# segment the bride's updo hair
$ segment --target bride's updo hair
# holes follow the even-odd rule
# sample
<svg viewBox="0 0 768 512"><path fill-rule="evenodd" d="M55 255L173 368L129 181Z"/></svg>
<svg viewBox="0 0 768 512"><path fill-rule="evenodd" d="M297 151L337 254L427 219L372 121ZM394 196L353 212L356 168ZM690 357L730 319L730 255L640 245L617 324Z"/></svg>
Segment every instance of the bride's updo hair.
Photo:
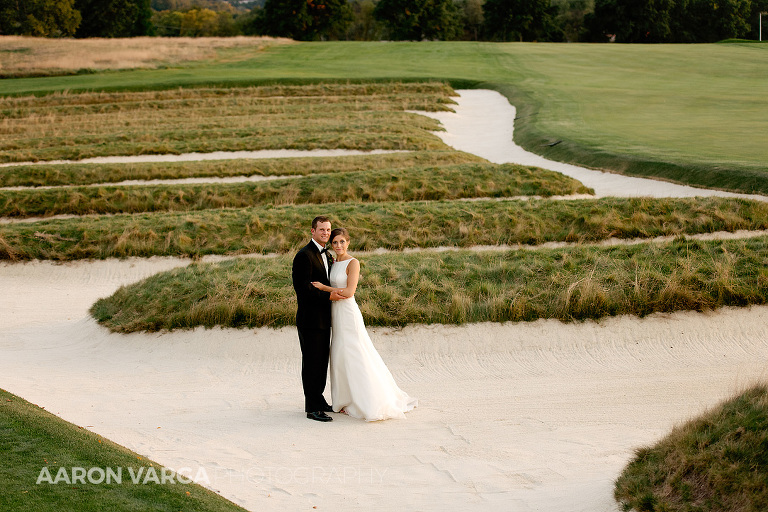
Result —
<svg viewBox="0 0 768 512"><path fill-rule="evenodd" d="M340 235L349 243L350 239L349 232L344 228L336 228L331 231L330 239L331 243L336 237Z"/></svg>

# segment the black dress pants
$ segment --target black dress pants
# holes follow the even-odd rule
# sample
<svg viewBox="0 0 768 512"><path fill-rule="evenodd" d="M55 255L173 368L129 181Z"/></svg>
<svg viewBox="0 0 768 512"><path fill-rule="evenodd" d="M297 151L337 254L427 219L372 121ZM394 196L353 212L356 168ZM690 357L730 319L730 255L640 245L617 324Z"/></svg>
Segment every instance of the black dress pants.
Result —
<svg viewBox="0 0 768 512"><path fill-rule="evenodd" d="M328 405L323 395L326 383L330 351L330 329L311 329L299 328L298 333L302 355L302 382L305 398L305 412L323 411Z"/></svg>

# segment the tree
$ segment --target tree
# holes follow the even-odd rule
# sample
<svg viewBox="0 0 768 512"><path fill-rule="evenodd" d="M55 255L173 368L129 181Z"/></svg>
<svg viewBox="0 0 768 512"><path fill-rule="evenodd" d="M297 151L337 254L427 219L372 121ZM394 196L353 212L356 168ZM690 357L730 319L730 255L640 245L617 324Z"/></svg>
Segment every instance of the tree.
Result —
<svg viewBox="0 0 768 512"><path fill-rule="evenodd" d="M184 13L180 29L180 35L186 37L203 37L216 35L216 30L218 26L218 18L217 13L209 9L205 8L203 9L193 9Z"/></svg>
<svg viewBox="0 0 768 512"><path fill-rule="evenodd" d="M11 35L24 35L42 37L68 37L73 35L81 22L81 14L75 9L74 0L0 0L0 34Z"/></svg>
<svg viewBox="0 0 768 512"><path fill-rule="evenodd" d="M150 0L75 0L75 5L82 15L82 22L76 33L76 37L128 37L144 35L150 35L152 30Z"/></svg>
<svg viewBox="0 0 768 512"><path fill-rule="evenodd" d="M616 42L627 43L659 43L672 41L672 20L674 4L674 0L595 0L595 8L593 13L585 18L585 23L590 34L590 39L594 41L606 41L610 35Z"/></svg>
<svg viewBox="0 0 768 512"><path fill-rule="evenodd" d="M414 40L437 39L448 40L457 38L461 30L457 6L453 0L379 0L374 11L375 18L384 23L390 38L397 40Z"/></svg>
<svg viewBox="0 0 768 512"><path fill-rule="evenodd" d="M583 40L585 29L584 24L585 16L594 11L594 0L554 0L552 5L556 5L558 9L558 13L556 17L556 24L563 29L566 42L576 42Z"/></svg>
<svg viewBox="0 0 768 512"><path fill-rule="evenodd" d="M596 0L594 14L586 16L585 23L588 27L591 39L595 41L606 41L606 34L614 34L616 42L635 43L696 43L715 42L723 39L747 37L750 29L749 18L752 7L752 0Z"/></svg>
<svg viewBox="0 0 768 512"><path fill-rule="evenodd" d="M749 18L752 5L751 0L678 0L679 2L673 12L671 41L675 42L698 43L715 42L730 38L746 38L750 30Z"/></svg>
<svg viewBox="0 0 768 512"><path fill-rule="evenodd" d="M287 37L299 40L337 40L343 38L353 17L351 8L346 0L267 0L264 6L260 11L256 22L259 34L280 37Z"/></svg>
<svg viewBox="0 0 768 512"><path fill-rule="evenodd" d="M181 35L181 28L184 17L184 13L179 11L165 10L166 11L154 12L151 20L156 35L163 37L176 37Z"/></svg>
<svg viewBox="0 0 768 512"><path fill-rule="evenodd" d="M383 29L381 25L374 16L375 4L372 0L352 0L350 4L353 12L353 20L347 32L347 39L362 41L380 40Z"/></svg>
<svg viewBox="0 0 768 512"><path fill-rule="evenodd" d="M464 28L465 35L465 39L474 40L478 40L484 23L483 8L484 0L460 0L459 5L461 12L461 16Z"/></svg>
<svg viewBox="0 0 768 512"><path fill-rule="evenodd" d="M551 5L549 0L487 0L483 7L486 31L490 39L502 41L560 41L564 38L562 31L554 22L558 7Z"/></svg>
<svg viewBox="0 0 768 512"><path fill-rule="evenodd" d="M158 11L188 11L194 9L199 9L206 8L216 12L230 12L234 14L237 10L231 3L225 0L151 0L150 5L151 9Z"/></svg>
<svg viewBox="0 0 768 512"><path fill-rule="evenodd" d="M235 21L238 33L245 35L257 35L262 34L260 23L260 17L262 8L254 8L249 11L237 17Z"/></svg>
<svg viewBox="0 0 768 512"><path fill-rule="evenodd" d="M218 12L205 8L200 9L196 8L185 12L179 11L162 11L153 15L152 21L156 34L161 36L204 37L222 37L233 36L241 33L231 13L227 12Z"/></svg>
<svg viewBox="0 0 768 512"><path fill-rule="evenodd" d="M239 35L241 34L239 27L237 25L235 17L230 12L217 12L217 20L216 37L229 37Z"/></svg>

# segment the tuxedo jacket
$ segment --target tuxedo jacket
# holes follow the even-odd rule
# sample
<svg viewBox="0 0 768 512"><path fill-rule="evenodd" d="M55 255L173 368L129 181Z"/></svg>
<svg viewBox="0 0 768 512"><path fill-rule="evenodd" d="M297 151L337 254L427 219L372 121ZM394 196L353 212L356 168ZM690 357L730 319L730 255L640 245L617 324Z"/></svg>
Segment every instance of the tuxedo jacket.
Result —
<svg viewBox="0 0 768 512"><path fill-rule="evenodd" d="M299 329L329 329L331 325L331 308L330 293L322 291L314 287L311 283L317 281L330 286L329 278L324 265L322 255L314 242L311 241L297 253L293 261L292 272L292 279L297 298L297 307L296 324Z"/></svg>

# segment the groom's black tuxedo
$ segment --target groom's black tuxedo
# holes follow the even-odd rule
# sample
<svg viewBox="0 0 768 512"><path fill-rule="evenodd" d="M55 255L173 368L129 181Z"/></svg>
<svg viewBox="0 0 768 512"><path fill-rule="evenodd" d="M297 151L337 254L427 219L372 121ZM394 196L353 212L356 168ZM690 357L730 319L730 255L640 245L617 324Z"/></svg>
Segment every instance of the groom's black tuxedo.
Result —
<svg viewBox="0 0 768 512"><path fill-rule="evenodd" d="M297 310L296 322L299 329L305 328L314 329L329 329L331 322L331 310L330 293L322 291L314 287L311 283L317 281L330 286L330 282L323 263L323 258L314 241L311 242L300 250L294 258L292 273L293 285L296 292L298 305Z"/></svg>
<svg viewBox="0 0 768 512"><path fill-rule="evenodd" d="M328 404L323 396L326 382L330 350L331 305L330 294L314 287L311 283L315 280L330 286L329 280L319 248L312 240L298 252L293 261L292 274L293 285L297 296L297 311L296 320L302 355L302 381L305 398L305 412L325 411Z"/></svg>

